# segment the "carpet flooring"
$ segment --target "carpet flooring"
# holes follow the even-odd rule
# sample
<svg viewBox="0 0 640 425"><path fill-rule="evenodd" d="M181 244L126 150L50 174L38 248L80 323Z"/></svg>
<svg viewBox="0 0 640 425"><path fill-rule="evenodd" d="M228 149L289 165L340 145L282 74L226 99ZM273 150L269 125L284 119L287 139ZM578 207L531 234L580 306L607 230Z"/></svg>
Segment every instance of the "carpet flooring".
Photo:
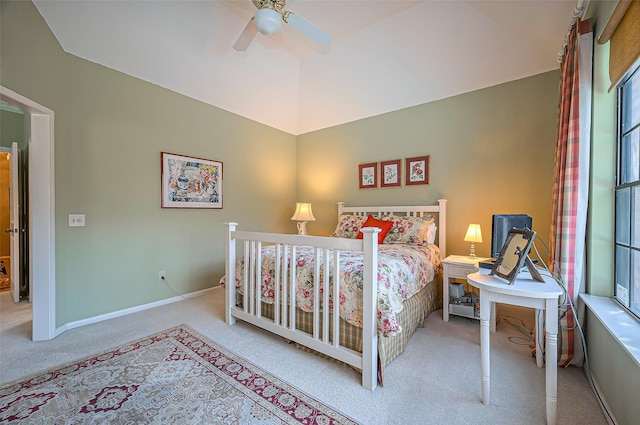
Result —
<svg viewBox="0 0 640 425"><path fill-rule="evenodd" d="M0 386L0 423L15 424L63 423L74 424L213 424L217 423L240 424L357 424L345 416L206 338L184 324L100 353Z"/></svg>
<svg viewBox="0 0 640 425"><path fill-rule="evenodd" d="M497 331L491 334L491 403L485 406L481 400L480 345L478 321L454 316L444 323L441 310L432 313L410 341L405 351L385 369L385 386L370 391L361 387L361 376L357 371L296 348L273 335L242 322L228 327L224 322L224 290L215 288L208 294L65 331L51 341L31 342L30 304L23 302L17 304L7 303L7 294L0 294L0 386L4 383L107 350L181 324L186 324L199 333L314 398L336 409L359 423L375 425L532 425L545 423L545 369L537 367L529 352L528 339L517 327L531 328L534 324L532 311L499 305ZM558 408L557 423L564 425L604 425L608 423L581 367L558 368Z"/></svg>

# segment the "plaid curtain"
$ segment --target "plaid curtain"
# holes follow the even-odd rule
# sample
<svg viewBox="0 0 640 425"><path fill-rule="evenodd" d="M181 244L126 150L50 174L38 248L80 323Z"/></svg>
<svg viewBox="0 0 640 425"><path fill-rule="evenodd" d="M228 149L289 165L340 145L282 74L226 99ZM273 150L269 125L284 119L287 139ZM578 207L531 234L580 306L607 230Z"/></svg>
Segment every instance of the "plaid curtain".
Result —
<svg viewBox="0 0 640 425"><path fill-rule="evenodd" d="M575 304L579 293L584 290L585 268L586 219L588 202L591 105L591 80L593 35L590 28L590 22L577 20L570 30L565 53L561 66L560 100L552 204L552 212L549 243L551 257L549 267L561 276L569 297ZM560 351L558 357L558 364L563 367L572 364L582 365L583 358L579 333L574 331L576 318L567 301L561 306L558 339Z"/></svg>

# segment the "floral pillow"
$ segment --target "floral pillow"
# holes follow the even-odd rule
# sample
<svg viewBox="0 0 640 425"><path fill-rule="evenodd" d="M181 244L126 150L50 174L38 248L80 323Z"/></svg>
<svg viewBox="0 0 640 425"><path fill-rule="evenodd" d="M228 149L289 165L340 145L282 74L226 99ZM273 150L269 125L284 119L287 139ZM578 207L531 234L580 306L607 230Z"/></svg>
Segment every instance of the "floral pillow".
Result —
<svg viewBox="0 0 640 425"><path fill-rule="evenodd" d="M387 244L415 244L420 245L427 244L429 239L429 226L436 221L434 216L414 217L403 217L386 215L380 218L383 220L392 221L393 224L384 241Z"/></svg>
<svg viewBox="0 0 640 425"><path fill-rule="evenodd" d="M338 224L332 236L334 237L338 237L354 239L356 238L358 233L362 227L367 217L353 215L351 214L342 214L338 220Z"/></svg>

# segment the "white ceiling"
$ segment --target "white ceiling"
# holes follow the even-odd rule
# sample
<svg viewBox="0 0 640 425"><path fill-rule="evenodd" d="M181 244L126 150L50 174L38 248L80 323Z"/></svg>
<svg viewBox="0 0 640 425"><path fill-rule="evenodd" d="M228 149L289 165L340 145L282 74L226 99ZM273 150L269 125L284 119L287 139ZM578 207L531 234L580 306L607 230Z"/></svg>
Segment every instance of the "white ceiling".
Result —
<svg viewBox="0 0 640 425"><path fill-rule="evenodd" d="M577 0L432 1L376 0L290 0L284 9L294 11L333 35L333 42L327 49L317 46L303 35L285 24L282 32L270 38L259 33L245 53L234 51L231 47L257 9L250 0L97 1L93 0L34 0L35 5L65 50L70 53L295 135L409 107L537 74L558 68L557 54L562 45Z"/></svg>

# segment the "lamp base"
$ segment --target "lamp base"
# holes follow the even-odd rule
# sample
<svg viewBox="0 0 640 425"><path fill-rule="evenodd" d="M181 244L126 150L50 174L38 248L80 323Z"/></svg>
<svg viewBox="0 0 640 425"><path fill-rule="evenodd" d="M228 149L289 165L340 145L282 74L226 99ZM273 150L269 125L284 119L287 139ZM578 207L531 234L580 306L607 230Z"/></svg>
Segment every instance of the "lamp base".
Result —
<svg viewBox="0 0 640 425"><path fill-rule="evenodd" d="M471 243L471 251L468 257L468 259L476 259L477 257L475 253L475 248L474 243Z"/></svg>
<svg viewBox="0 0 640 425"><path fill-rule="evenodd" d="M306 222L302 221L297 223L298 235L307 235L306 226Z"/></svg>

